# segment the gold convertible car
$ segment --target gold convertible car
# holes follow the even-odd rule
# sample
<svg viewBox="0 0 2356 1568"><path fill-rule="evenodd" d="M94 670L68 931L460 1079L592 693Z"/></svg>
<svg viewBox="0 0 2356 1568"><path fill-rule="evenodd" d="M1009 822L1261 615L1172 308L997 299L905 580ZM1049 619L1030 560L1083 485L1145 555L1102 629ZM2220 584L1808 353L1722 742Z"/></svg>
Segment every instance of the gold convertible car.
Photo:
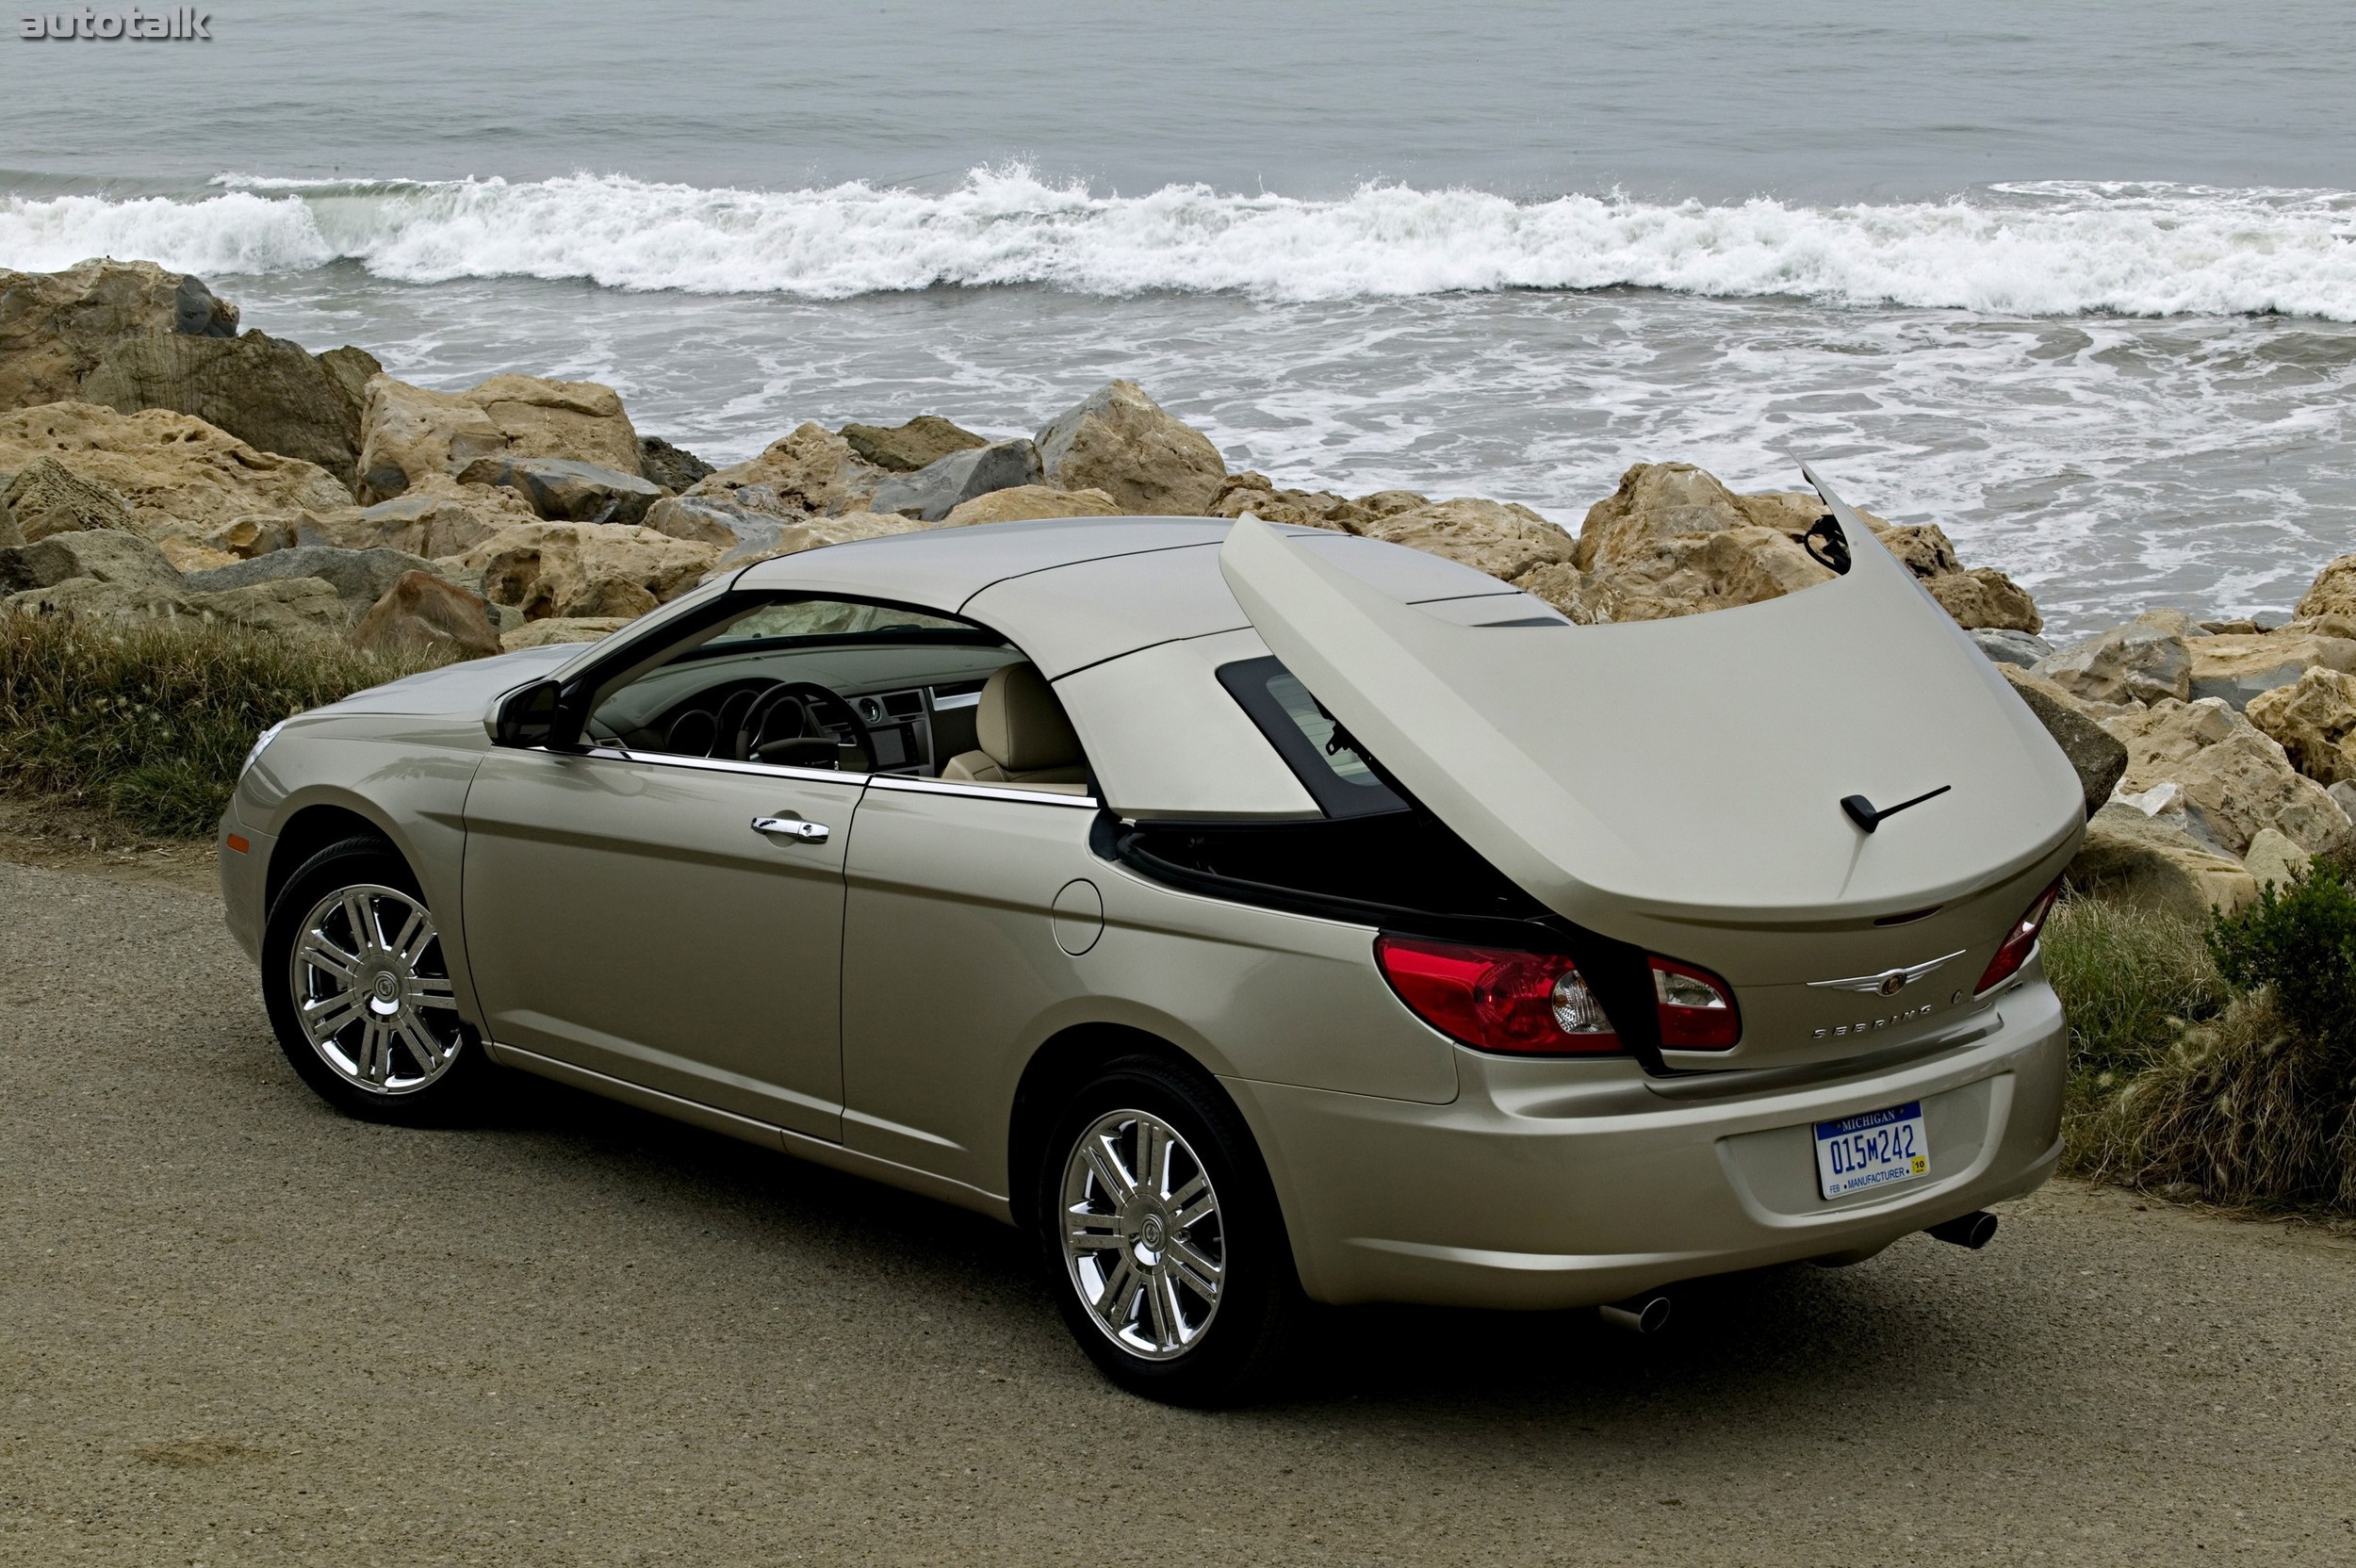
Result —
<svg viewBox="0 0 2356 1568"><path fill-rule="evenodd" d="M529 1071L980 1211L1036 1234L1073 1335L1106 1374L1139 1394L1199 1404L1242 1397L1272 1370L1310 1304L1393 1300L1530 1309L1596 1305L1630 1327L1656 1325L1674 1282L1795 1260L1854 1263L1919 1230L1976 1247L1994 1226L1983 1205L2033 1189L2057 1158L2064 1026L2036 940L2085 815L2070 765L1983 656L1822 482L1826 510L1808 546L1840 576L1775 601L1670 621L1587 627L1467 566L1361 537L1220 518L1083 518L914 532L752 564L591 645L538 648L421 674L286 721L258 742L220 830L226 905L288 1059L317 1091L351 1114L396 1121L450 1117L502 1069Z"/></svg>

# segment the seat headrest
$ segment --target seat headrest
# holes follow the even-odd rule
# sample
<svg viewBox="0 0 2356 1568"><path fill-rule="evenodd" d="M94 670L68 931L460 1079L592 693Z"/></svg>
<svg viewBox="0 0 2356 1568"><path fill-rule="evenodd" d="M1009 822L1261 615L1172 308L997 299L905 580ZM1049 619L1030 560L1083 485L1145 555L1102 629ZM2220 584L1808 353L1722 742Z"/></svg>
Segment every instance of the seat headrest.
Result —
<svg viewBox="0 0 2356 1568"><path fill-rule="evenodd" d="M981 749L1008 773L1017 773L1071 766L1083 760L1080 743L1051 687L1034 665L1024 662L1001 667L990 677L981 694L976 716L977 742Z"/></svg>

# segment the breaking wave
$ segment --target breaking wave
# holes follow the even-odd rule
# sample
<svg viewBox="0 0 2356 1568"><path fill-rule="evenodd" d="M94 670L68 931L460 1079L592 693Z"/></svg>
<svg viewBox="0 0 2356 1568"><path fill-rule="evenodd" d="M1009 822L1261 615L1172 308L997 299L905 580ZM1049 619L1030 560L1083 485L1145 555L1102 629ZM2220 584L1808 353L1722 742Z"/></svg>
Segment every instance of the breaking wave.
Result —
<svg viewBox="0 0 2356 1568"><path fill-rule="evenodd" d="M1762 198L1728 204L1647 203L1612 194L1522 203L1475 190L1370 185L1326 202L1174 185L1139 196L1102 195L1013 168L973 170L955 190L931 194L861 183L784 191L713 189L586 173L537 182L324 183L222 175L204 198L0 198L0 266L49 270L96 253L146 257L203 274L303 270L347 259L387 280L422 283L500 276L590 280L612 288L844 298L874 292L1023 284L1114 297L1158 290L1225 291L1297 300L1508 289L1659 288L1706 296L1794 295L1844 303L1947 307L2006 315L2271 313L2356 321L2356 193L2078 182L2000 185L1943 202L1810 205Z"/></svg>

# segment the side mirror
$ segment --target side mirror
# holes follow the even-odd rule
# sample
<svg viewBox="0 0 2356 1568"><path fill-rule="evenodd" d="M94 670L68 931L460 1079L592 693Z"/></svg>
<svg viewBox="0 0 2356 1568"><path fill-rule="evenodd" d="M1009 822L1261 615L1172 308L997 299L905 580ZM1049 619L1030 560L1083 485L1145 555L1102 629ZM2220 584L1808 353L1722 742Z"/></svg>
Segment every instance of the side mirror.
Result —
<svg viewBox="0 0 2356 1568"><path fill-rule="evenodd" d="M576 726L565 709L562 683L551 678L519 689L501 701L491 726L491 737L495 744L510 747L563 747L572 744Z"/></svg>

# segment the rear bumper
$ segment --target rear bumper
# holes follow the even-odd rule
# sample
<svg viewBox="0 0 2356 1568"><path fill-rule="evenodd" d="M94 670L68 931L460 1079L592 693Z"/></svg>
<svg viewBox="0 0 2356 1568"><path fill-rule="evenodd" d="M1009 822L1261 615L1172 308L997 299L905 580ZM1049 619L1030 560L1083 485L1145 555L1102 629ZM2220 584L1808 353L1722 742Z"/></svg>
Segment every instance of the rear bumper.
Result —
<svg viewBox="0 0 2356 1568"><path fill-rule="evenodd" d="M1535 1310L1594 1304L1682 1280L1815 1257L1872 1251L1909 1233L2038 1186L2058 1160L2066 1032L2058 999L2035 973L1994 1004L1994 1028L1975 1041L1872 1075L1716 1099L1666 1098L1620 1062L1574 1081L1539 1081L1466 1052L1462 1093L1451 1104L1428 1105L1244 1081L1227 1081L1267 1153L1306 1290L1329 1303L1391 1300ZM1812 1123L1912 1101L1923 1102L1933 1171L1927 1180L1826 1202L1818 1195Z"/></svg>

